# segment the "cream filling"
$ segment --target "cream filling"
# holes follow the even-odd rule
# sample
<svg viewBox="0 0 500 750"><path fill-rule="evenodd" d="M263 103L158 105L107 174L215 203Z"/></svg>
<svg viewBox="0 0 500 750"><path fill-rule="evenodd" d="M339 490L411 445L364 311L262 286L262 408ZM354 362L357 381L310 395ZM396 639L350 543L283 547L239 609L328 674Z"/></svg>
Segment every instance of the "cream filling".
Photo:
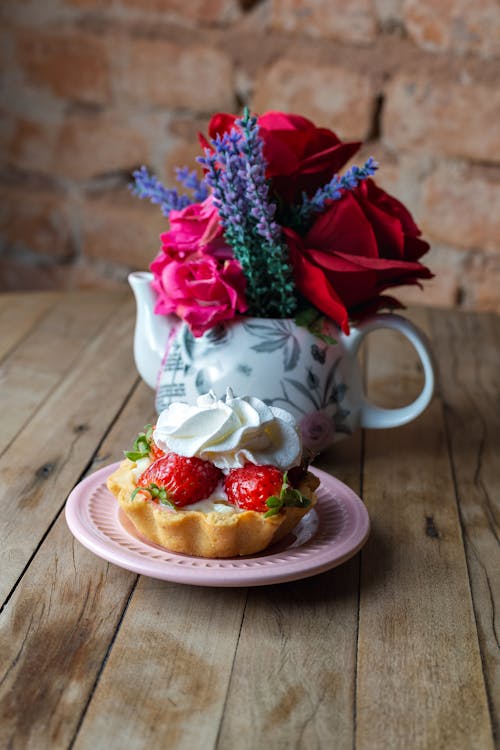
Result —
<svg viewBox="0 0 500 750"><path fill-rule="evenodd" d="M187 511L198 511L206 514L213 512L221 513L225 514L242 512L239 508L228 503L227 493L225 493L222 480L208 497L194 503L175 509L176 512ZM151 463L149 458L138 459L132 472L136 484L139 477ZM174 510L168 505L155 502L155 506L171 511Z"/></svg>
<svg viewBox="0 0 500 750"><path fill-rule="evenodd" d="M223 488L223 482L220 482L214 491L206 498L199 501L176 509L177 512L188 511L196 511L207 514L213 512L225 514L232 513L238 513L242 511L237 507L228 503L227 496ZM168 506L163 504L163 508L173 510Z"/></svg>
<svg viewBox="0 0 500 750"><path fill-rule="evenodd" d="M150 457L146 457L138 460L135 464L132 470L131 469L134 482L136 485L138 480L141 475L148 467L152 463Z"/></svg>

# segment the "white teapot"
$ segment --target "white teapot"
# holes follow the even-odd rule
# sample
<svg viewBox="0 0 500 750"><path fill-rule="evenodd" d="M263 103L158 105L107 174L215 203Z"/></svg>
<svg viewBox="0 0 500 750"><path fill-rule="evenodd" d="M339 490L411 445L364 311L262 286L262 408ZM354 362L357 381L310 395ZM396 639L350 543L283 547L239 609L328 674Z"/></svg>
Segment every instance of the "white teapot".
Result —
<svg viewBox="0 0 500 750"><path fill-rule="evenodd" d="M329 333L337 343L329 344L292 320L243 317L221 323L196 339L187 325L175 316L155 315L154 310L155 294L151 287L152 274L144 272L130 274L129 281L137 301L137 316L134 341L134 356L138 371L147 384L156 390L156 406L158 413L174 401L195 402L197 396L212 389L221 399L229 386L237 395L253 395L271 405L283 407L292 413L300 424L305 446L313 451L319 451L335 440L352 433L359 427L380 429L402 425L416 418L428 405L433 395L435 378L432 354L424 334L403 317L388 313L373 315L355 327L345 336L332 321ZM369 403L363 391L361 375L356 354L367 333L382 328L399 331L412 343L420 359L424 375L424 385L418 397L410 405L393 409L382 408Z"/></svg>

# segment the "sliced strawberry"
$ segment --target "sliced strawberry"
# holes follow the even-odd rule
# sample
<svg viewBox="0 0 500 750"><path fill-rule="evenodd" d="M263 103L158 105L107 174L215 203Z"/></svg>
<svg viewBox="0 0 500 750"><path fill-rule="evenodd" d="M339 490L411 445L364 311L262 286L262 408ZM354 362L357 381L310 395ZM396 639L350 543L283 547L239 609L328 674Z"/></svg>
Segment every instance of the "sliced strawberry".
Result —
<svg viewBox="0 0 500 750"><path fill-rule="evenodd" d="M197 502L209 496L215 489L223 476L221 470L209 462L196 457L184 457L172 452L162 456L152 463L140 476L137 482L137 486L149 489L153 487L152 497L158 497L160 502L180 507Z"/></svg>
<svg viewBox="0 0 500 750"><path fill-rule="evenodd" d="M280 495L283 486L284 474L276 467L268 465L258 465L248 464L243 467L231 470L225 481L224 487L230 503L244 509L266 512L270 508L265 503L271 497Z"/></svg>

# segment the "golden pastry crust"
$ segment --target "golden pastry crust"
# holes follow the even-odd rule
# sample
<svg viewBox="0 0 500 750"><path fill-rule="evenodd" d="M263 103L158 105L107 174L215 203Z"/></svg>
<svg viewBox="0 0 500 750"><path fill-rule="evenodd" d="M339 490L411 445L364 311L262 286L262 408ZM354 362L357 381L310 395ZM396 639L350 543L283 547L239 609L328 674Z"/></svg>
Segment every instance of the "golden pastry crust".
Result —
<svg viewBox="0 0 500 750"><path fill-rule="evenodd" d="M140 534L170 551L206 558L223 558L254 554L282 539L291 531L316 502L315 490L320 482L312 473L308 472L298 487L299 491L312 502L307 508L289 507L283 509L276 515L264 519L263 513L251 510L223 513L215 511L206 513L199 511L184 509L172 511L148 499L140 492L131 500L132 493L136 486L133 473L136 464L126 458L107 480L107 487L117 498L121 508Z"/></svg>

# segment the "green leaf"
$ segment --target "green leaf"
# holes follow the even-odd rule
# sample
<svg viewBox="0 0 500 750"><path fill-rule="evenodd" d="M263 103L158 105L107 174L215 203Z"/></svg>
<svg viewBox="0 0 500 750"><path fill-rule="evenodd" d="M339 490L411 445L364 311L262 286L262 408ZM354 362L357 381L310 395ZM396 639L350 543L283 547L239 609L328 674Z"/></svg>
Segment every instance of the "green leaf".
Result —
<svg viewBox="0 0 500 750"><path fill-rule="evenodd" d="M124 455L130 460L134 462L138 461L138 460L143 458L148 457L149 453L145 453L142 451L124 451Z"/></svg>
<svg viewBox="0 0 500 750"><path fill-rule="evenodd" d="M295 323L300 326L309 327L317 320L320 315L316 309L312 307L309 307L305 309L298 312L295 317Z"/></svg>
<svg viewBox="0 0 500 750"><path fill-rule="evenodd" d="M264 514L264 518L272 517L273 516L279 514L280 510L280 508L272 508L265 513Z"/></svg>
<svg viewBox="0 0 500 750"><path fill-rule="evenodd" d="M175 509L176 509L176 507L166 496L160 498L160 504L169 506L170 508Z"/></svg>
<svg viewBox="0 0 500 750"><path fill-rule="evenodd" d="M270 508L280 508L283 504L283 502L281 498L276 496L270 496L266 501L266 505Z"/></svg>
<svg viewBox="0 0 500 750"><path fill-rule="evenodd" d="M136 461L140 459L149 457L150 453L150 440L152 439L153 427L150 423L144 427L145 432L139 433L133 444L133 449L130 451L124 451L124 455L131 461Z"/></svg>
<svg viewBox="0 0 500 750"><path fill-rule="evenodd" d="M309 307L296 313L295 321L297 325L305 327L318 338L329 345L335 345L338 341L328 334L324 333L323 331L326 319L327 318L315 308Z"/></svg>
<svg viewBox="0 0 500 750"><path fill-rule="evenodd" d="M334 345L337 344L337 340L334 338L326 334L320 333L315 334L322 340L326 343L330 345Z"/></svg>

